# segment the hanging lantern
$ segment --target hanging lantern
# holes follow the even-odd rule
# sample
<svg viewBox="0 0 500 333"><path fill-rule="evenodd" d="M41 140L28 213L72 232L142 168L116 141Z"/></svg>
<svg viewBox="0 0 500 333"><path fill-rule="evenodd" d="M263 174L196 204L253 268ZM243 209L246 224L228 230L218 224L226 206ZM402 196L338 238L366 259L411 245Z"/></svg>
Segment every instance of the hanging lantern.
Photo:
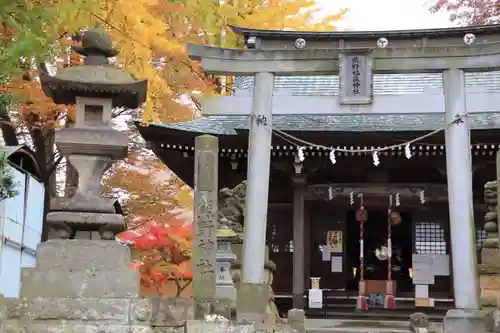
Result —
<svg viewBox="0 0 500 333"><path fill-rule="evenodd" d="M390 219L391 224L396 226L400 224L402 221L402 219L400 213L398 212L392 211L389 216L389 221Z"/></svg>
<svg viewBox="0 0 500 333"><path fill-rule="evenodd" d="M368 211L363 207L362 207L358 209L355 214L356 218L357 221L361 223L362 222L366 222L368 219Z"/></svg>

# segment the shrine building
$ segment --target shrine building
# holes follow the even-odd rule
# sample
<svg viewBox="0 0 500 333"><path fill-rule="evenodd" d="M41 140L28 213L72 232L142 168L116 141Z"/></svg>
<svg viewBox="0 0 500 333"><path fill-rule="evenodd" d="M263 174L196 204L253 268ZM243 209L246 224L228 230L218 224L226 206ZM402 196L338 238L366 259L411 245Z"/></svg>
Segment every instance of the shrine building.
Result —
<svg viewBox="0 0 500 333"><path fill-rule="evenodd" d="M422 62L427 58L446 57L437 51L445 47L459 59L472 58L481 55L473 47L493 48L500 39L500 26L376 32L307 32L258 30L234 27L234 31L244 36L246 49L263 61L271 54L295 54L293 59L284 59L279 66L282 74L276 73L272 95L272 140L266 240L270 258L277 266L273 285L278 308L304 307L309 315L347 313L360 308L359 295L366 296L368 311L387 308L384 299L387 293L394 293L396 310L421 308L438 313L454 307L453 255L451 248L449 206L447 177L452 167L446 165L445 126L445 102L446 88L441 70L429 62L429 68L403 70L407 50L420 50ZM203 101L203 117L184 123L138 125L140 133L160 159L188 185L193 186L194 164L194 139L203 133L219 137L219 188L233 187L246 179L252 105L254 101L254 75L221 68L215 73L232 75L230 92L225 96L208 98ZM483 187L487 181L496 179L496 153L500 148L500 64L496 67L473 65L463 76L471 144L473 202L476 248L478 254L487 235L483 229L484 206ZM345 51L347 60L334 59L327 69L319 55L331 49ZM322 290L322 305L316 309L308 302L308 290L315 286ZM188 50L211 70L215 63L201 47ZM301 61L318 61L315 72L286 70ZM391 57L397 56L403 65L389 71ZM437 133L417 141L404 144L433 131ZM391 246L392 261L388 264L386 246ZM304 50L317 51L312 60L305 55ZM389 147L374 154L373 149ZM341 74L352 70L343 80Z"/></svg>

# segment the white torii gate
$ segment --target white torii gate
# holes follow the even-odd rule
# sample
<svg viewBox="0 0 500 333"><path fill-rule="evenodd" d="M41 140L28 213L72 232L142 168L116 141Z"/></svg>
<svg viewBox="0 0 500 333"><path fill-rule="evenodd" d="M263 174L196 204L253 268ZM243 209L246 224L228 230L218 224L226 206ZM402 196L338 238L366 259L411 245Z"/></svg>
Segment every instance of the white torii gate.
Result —
<svg viewBox="0 0 500 333"><path fill-rule="evenodd" d="M312 33L247 30L247 40L256 45L260 43L259 35L271 35L281 43L261 43L261 49L237 50L188 45L190 58L200 60L206 72L218 75L255 76L253 96L238 95L203 99L203 110L205 114L251 115L249 143L246 206L242 282L255 292L262 286L269 185L272 115L313 114L333 114L337 115L370 114L389 115L409 113L439 113L445 115L446 156L455 303L455 308L462 310L454 313L455 317L480 318L474 314L480 309L478 275L474 231L469 119L466 114L492 112L500 112L500 94L479 90L465 89L465 75L466 71L488 71L500 69L500 30L497 26L410 31L366 33ZM442 73L443 90L429 90L420 95L372 95L372 73L426 73ZM340 74L340 96L282 96L273 93L275 76L325 75ZM464 325L460 320L460 325L451 327L455 332L476 332L475 327ZM327 41L327 44L318 42L316 46L308 47L308 38L317 41ZM353 73L351 68L355 63L359 73Z"/></svg>

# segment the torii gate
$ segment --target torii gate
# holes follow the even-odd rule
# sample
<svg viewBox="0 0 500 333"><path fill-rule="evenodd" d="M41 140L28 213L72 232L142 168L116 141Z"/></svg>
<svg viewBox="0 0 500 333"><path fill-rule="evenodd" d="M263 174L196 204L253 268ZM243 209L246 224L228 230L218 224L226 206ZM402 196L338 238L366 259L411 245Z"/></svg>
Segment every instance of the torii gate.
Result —
<svg viewBox="0 0 500 333"><path fill-rule="evenodd" d="M458 321L461 325L452 327L454 332L477 332L469 323L471 318L479 318L480 304L472 200L472 182L469 123L467 114L475 113L500 112L500 94L466 89L465 76L467 71L488 71L500 69L500 26L483 26L462 28L382 32L345 32L323 33L255 30L240 28L233 29L245 33L247 50L224 49L190 44L187 51L192 59L200 60L206 72L214 75L255 76L253 96L233 96L208 98L203 101L204 113L211 114L251 115L247 185L242 283L250 294L256 294L262 288L270 169L270 153L272 133L272 114L332 114L339 115L368 114L391 115L405 113L439 113L445 115L446 158L451 238L452 243L455 308L461 310L448 313L449 323ZM443 90L430 90L421 95L374 95L372 89L372 73L421 73L425 72L442 73ZM339 96L322 97L273 95L275 76L325 75L340 74L340 89ZM354 64L358 70L356 74L350 69Z"/></svg>

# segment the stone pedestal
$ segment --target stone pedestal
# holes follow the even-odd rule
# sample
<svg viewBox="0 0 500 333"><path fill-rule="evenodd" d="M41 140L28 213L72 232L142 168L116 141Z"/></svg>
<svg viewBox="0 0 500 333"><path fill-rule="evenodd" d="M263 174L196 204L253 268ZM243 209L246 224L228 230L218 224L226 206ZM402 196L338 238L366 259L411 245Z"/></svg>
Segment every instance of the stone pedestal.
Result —
<svg viewBox="0 0 500 333"><path fill-rule="evenodd" d="M238 291L237 302L237 317L239 322L243 320L248 322L263 323L265 322L266 317L265 313L269 299L269 288L267 284L257 284L240 282Z"/></svg>
<svg viewBox="0 0 500 333"><path fill-rule="evenodd" d="M38 246L36 267L23 269L21 283L21 298L11 302L9 323L7 332L16 332L21 331L42 333L57 332L129 332L152 332L151 327L152 313L156 311L153 299L139 299L139 272L128 267L131 262L129 248L116 242L83 240L50 240ZM188 306L193 307L191 301Z"/></svg>
<svg viewBox="0 0 500 333"><path fill-rule="evenodd" d="M31 298L36 297L111 297L139 297L140 286L139 281L139 272L128 267L131 263L129 248L116 242L83 240L50 240L39 245L37 251L37 260L35 268L26 268L22 270L21 291L21 297Z"/></svg>
<svg viewBox="0 0 500 333"><path fill-rule="evenodd" d="M254 318L255 321L261 323L266 321L270 317L266 315L267 310L272 288L269 284L257 284L241 283L241 274L243 258L243 244L233 244L233 251L236 255L238 260L232 265L232 274L237 290L237 317L249 320L248 318ZM264 271L264 279L272 282L272 277L267 269L265 264ZM264 259L267 263L269 256L269 249L266 245L264 253Z"/></svg>
<svg viewBox="0 0 500 333"><path fill-rule="evenodd" d="M265 313L263 320L266 324L274 324L280 321L280 317L274 299L274 292L272 287L272 283L274 279L274 273L276 269L276 265L270 260L266 260L264 268L264 283L262 288L264 291L259 289L261 297L267 298L264 309ZM242 297L242 302L250 303L255 298L249 290L247 294L239 292L241 283L240 279L241 269L241 265L239 261L235 261L232 267L232 274L238 293L238 299ZM254 306L262 306L260 301ZM244 310L247 306L243 304ZM242 310L240 305L238 311ZM252 286L256 289L258 287Z"/></svg>
<svg viewBox="0 0 500 333"><path fill-rule="evenodd" d="M184 333L184 322L194 319L194 300L175 299L163 297L139 298L139 273L130 267L130 248L116 242L81 240L50 240L39 245L37 251L37 262L35 268L23 269L21 285L21 299L7 299L7 311L2 311L2 299L0 299L0 323L4 323L6 327L5 332L25 332L48 333L60 332L79 333L120 333L124 332L137 333L152 333L157 332ZM160 326L162 330L155 329Z"/></svg>
<svg viewBox="0 0 500 333"><path fill-rule="evenodd" d="M443 321L444 325L444 329L443 333L484 333L488 332L488 325L489 315L487 311L477 310L469 310L453 309L448 311Z"/></svg>

